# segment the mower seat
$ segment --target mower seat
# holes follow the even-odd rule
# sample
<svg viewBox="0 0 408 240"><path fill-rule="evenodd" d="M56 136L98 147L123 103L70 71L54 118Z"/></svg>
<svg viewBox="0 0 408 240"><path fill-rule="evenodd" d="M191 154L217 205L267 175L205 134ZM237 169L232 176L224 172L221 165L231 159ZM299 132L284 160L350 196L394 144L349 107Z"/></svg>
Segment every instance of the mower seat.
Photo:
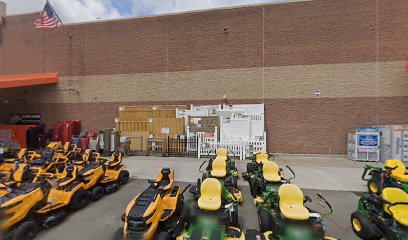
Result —
<svg viewBox="0 0 408 240"><path fill-rule="evenodd" d="M53 156L54 158L54 150L50 149L46 149L43 153L41 157L41 159L35 160L31 163L31 164L35 166L44 165L50 163L54 161Z"/></svg>
<svg viewBox="0 0 408 240"><path fill-rule="evenodd" d="M268 155L265 150L263 150L259 151L256 155L256 161L258 164L262 164L260 163L264 164L267 160L268 161L269 156Z"/></svg>
<svg viewBox="0 0 408 240"><path fill-rule="evenodd" d="M58 179L57 180L57 185L58 187L62 187L67 185L73 182L77 177L78 169L75 165L71 165L66 167L65 168L60 178Z"/></svg>
<svg viewBox="0 0 408 240"><path fill-rule="evenodd" d="M392 177L401 182L408 183L408 175L406 172L406 167L404 163L400 160L387 160L384 165L385 168L391 168L398 167L392 171L391 176Z"/></svg>
<svg viewBox="0 0 408 240"><path fill-rule="evenodd" d="M219 181L217 179L213 178L207 178L202 182L200 190L200 196L198 200L198 207L202 210L215 211L220 209L221 207L221 185Z"/></svg>
<svg viewBox="0 0 408 240"><path fill-rule="evenodd" d="M164 168L159 171L156 182L158 182L156 186L157 189L162 190L166 190L170 189L173 185L174 181L174 173L173 169L168 168Z"/></svg>
<svg viewBox="0 0 408 240"><path fill-rule="evenodd" d="M110 168L114 168L119 165L122 161L122 153L118 152L114 152L112 155L111 160L107 162L107 167Z"/></svg>
<svg viewBox="0 0 408 240"><path fill-rule="evenodd" d="M21 148L17 156L19 160L20 159L24 159L24 157L28 155L28 150L25 148Z"/></svg>
<svg viewBox="0 0 408 240"><path fill-rule="evenodd" d="M85 164L85 160L84 160L85 158L81 153L77 152L75 153L74 154L72 160L75 165L81 165Z"/></svg>
<svg viewBox="0 0 408 240"><path fill-rule="evenodd" d="M214 177L225 177L227 173L226 170L227 165L225 157L218 157L218 156L213 160L212 164L212 168L211 175Z"/></svg>
<svg viewBox="0 0 408 240"><path fill-rule="evenodd" d="M383 208L385 212L393 216L394 219L401 224L408 227L408 205L398 205L392 206L388 209L389 204L384 204ZM385 188L382 193L382 195L383 199L389 202L394 203L408 203L408 194L406 193L402 190L398 188Z"/></svg>
<svg viewBox="0 0 408 240"><path fill-rule="evenodd" d="M217 148L216 157L223 157L227 158L228 156L228 150L224 148L219 148L218 150Z"/></svg>
<svg viewBox="0 0 408 240"><path fill-rule="evenodd" d="M280 210L283 216L288 219L301 221L308 220L310 216L308 209L304 207L304 197L302 192L299 187L293 184L283 184L279 189L278 193L279 197L279 204Z"/></svg>
<svg viewBox="0 0 408 240"><path fill-rule="evenodd" d="M281 177L279 173L279 167L275 162L269 161L265 161L263 165L263 177L266 181L271 182L279 182L281 181Z"/></svg>

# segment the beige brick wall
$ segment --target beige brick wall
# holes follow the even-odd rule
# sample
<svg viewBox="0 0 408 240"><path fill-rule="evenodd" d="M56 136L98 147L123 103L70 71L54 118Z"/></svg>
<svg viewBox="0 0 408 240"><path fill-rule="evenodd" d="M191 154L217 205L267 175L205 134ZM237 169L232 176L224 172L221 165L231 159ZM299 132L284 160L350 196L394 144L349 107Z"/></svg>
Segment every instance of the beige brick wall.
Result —
<svg viewBox="0 0 408 240"><path fill-rule="evenodd" d="M12 91L6 90L0 91L0 101L3 102L7 99L25 99L30 103L124 102L129 101L173 101L196 100L221 100L224 94L231 99L315 98L315 90L321 90L321 98L380 97L408 96L408 82L405 77L407 74L402 61L394 61L382 63L353 63L274 67L266 67L263 79L262 68L227 69L191 71L163 73L149 73L83 76L61 77L60 83L56 86L43 86L33 87L26 90L18 89ZM377 77L377 65L378 67L378 80Z"/></svg>

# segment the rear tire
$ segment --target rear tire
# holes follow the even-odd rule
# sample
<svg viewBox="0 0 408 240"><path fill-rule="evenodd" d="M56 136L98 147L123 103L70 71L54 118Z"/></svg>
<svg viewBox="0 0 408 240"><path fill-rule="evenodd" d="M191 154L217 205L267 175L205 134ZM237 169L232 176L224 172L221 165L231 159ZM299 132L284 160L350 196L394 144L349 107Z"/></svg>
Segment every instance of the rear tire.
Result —
<svg viewBox="0 0 408 240"><path fill-rule="evenodd" d="M157 237L156 239L159 240L170 240L170 234L168 232L164 231L162 231Z"/></svg>
<svg viewBox="0 0 408 240"><path fill-rule="evenodd" d="M259 184L259 182L257 178L250 178L249 183L250 187L250 191L251 195L255 198L257 197L257 193Z"/></svg>
<svg viewBox="0 0 408 240"><path fill-rule="evenodd" d="M250 174L254 172L254 164L252 163L247 163L247 173Z"/></svg>
<svg viewBox="0 0 408 240"><path fill-rule="evenodd" d="M34 238L39 230L39 226L38 225L35 221L30 220L22 223L15 229L13 234L12 236L12 240L30 240Z"/></svg>
<svg viewBox="0 0 408 240"><path fill-rule="evenodd" d="M374 224L363 214L359 212L353 212L351 216L351 223L354 233L362 239L365 240L377 240L381 239Z"/></svg>
<svg viewBox="0 0 408 240"><path fill-rule="evenodd" d="M237 176L233 176L231 180L231 184L233 188L238 189L238 177Z"/></svg>
<svg viewBox="0 0 408 240"><path fill-rule="evenodd" d="M258 211L259 224L260 230L263 234L264 233L272 230L270 225L270 221L271 219L269 211L262 207L260 207Z"/></svg>
<svg viewBox="0 0 408 240"><path fill-rule="evenodd" d="M122 185L120 186L127 184L129 180L129 172L126 170L122 170L119 175L118 180L119 185Z"/></svg>
<svg viewBox="0 0 408 240"><path fill-rule="evenodd" d="M230 221L230 226L234 227L239 228L238 217L238 206L237 206L232 209L235 210L231 212L230 217L231 218Z"/></svg>
<svg viewBox="0 0 408 240"><path fill-rule="evenodd" d="M104 188L100 186L96 186L96 187L92 189L91 194L91 198L93 201L97 201L101 199L105 194L105 190Z"/></svg>
<svg viewBox="0 0 408 240"><path fill-rule="evenodd" d="M90 195L87 191L80 189L75 193L71 199L70 204L69 204L71 209L76 210L78 210L84 207L88 204L90 196L88 195Z"/></svg>

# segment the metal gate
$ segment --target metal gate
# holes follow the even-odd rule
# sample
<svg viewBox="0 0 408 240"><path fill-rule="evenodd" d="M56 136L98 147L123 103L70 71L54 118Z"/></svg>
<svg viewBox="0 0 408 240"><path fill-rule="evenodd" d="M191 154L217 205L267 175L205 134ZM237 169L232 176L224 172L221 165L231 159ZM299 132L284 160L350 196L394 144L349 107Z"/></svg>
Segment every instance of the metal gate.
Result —
<svg viewBox="0 0 408 240"><path fill-rule="evenodd" d="M197 158L198 156L198 138L196 137L184 138L185 139L176 138L172 138L168 137L167 140L167 156L170 157L192 157Z"/></svg>

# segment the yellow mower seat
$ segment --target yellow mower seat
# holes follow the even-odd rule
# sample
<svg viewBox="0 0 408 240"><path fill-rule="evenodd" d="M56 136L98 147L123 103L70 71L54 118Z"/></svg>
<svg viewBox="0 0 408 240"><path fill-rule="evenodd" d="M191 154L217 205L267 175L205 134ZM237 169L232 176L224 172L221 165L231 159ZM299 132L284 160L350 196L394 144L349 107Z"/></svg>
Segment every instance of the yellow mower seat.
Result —
<svg viewBox="0 0 408 240"><path fill-rule="evenodd" d="M384 211L389 214L393 216L396 221L403 225L408 227L408 205L397 205L393 206L388 209L389 204L384 204ZM408 194L406 193L402 190L398 188L385 188L382 193L382 195L383 199L387 201L392 203L401 202L408 202Z"/></svg>
<svg viewBox="0 0 408 240"><path fill-rule="evenodd" d="M212 178L207 178L202 182L200 190L200 196L198 200L198 204L199 208L203 210L214 211L219 210L221 207L221 186L220 182L216 179Z"/></svg>
<svg viewBox="0 0 408 240"><path fill-rule="evenodd" d="M404 163L400 160L387 160L384 165L384 167L391 168L398 167L392 171L391 177L392 177L401 182L408 183L408 175L406 172L406 167Z"/></svg>
<svg viewBox="0 0 408 240"><path fill-rule="evenodd" d="M216 157L223 157L227 158L228 156L228 150L224 148L219 148L218 150L217 148Z"/></svg>
<svg viewBox="0 0 408 240"><path fill-rule="evenodd" d="M213 160L212 164L212 168L211 175L214 177L225 177L227 172L226 171L226 158L224 157L217 157Z"/></svg>
<svg viewBox="0 0 408 240"><path fill-rule="evenodd" d="M259 151L256 155L256 161L259 165L261 163L263 164L267 161L268 161L269 156L268 155L265 150L263 150Z"/></svg>
<svg viewBox="0 0 408 240"><path fill-rule="evenodd" d="M308 209L304 207L304 197L302 192L299 187L293 184L283 184L279 189L278 193L280 198L279 203L280 210L283 216L288 219L301 221L308 220L310 216Z"/></svg>
<svg viewBox="0 0 408 240"><path fill-rule="evenodd" d="M279 182L281 181L281 177L279 174L279 167L275 162L269 161L265 161L263 165L263 177L266 181L271 182Z"/></svg>

